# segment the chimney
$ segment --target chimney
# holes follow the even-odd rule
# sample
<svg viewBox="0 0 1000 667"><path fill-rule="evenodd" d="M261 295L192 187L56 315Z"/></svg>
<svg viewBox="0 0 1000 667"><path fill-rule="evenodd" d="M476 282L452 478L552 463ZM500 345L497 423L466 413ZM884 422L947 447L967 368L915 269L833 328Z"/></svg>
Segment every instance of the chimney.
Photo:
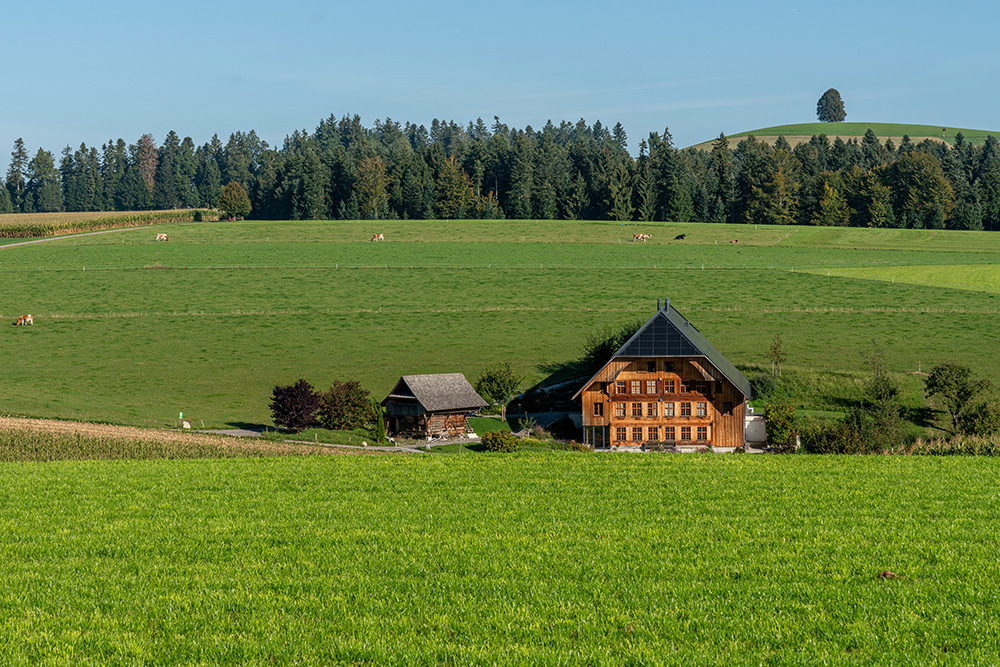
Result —
<svg viewBox="0 0 1000 667"><path fill-rule="evenodd" d="M658 298L657 307L658 311L661 310L661 299Z"/></svg>

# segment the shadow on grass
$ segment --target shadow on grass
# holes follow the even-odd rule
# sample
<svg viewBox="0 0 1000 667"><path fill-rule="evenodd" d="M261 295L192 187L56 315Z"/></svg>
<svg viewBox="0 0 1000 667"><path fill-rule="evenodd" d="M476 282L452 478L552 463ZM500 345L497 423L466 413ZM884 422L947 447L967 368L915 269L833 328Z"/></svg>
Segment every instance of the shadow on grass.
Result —
<svg viewBox="0 0 1000 667"><path fill-rule="evenodd" d="M933 428L938 429L937 416L941 412L928 407L920 407L916 408L911 408L904 410L904 419L924 428Z"/></svg>
<svg viewBox="0 0 1000 667"><path fill-rule="evenodd" d="M546 412L551 411L572 411L578 409L578 404L571 399L573 395L594 371L579 359L567 362L537 365L537 369L546 375L543 379L527 390L508 406L508 413Z"/></svg>
<svg viewBox="0 0 1000 667"><path fill-rule="evenodd" d="M479 453L487 451L482 443L452 443L430 448L430 453L447 454L458 454L461 452L468 452Z"/></svg>

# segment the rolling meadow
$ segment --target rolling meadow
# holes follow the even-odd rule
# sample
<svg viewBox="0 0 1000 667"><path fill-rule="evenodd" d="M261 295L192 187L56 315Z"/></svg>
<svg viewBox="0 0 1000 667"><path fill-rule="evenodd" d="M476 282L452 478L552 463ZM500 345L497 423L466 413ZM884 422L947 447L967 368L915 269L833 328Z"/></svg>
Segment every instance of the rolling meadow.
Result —
<svg viewBox="0 0 1000 667"><path fill-rule="evenodd" d="M0 317L12 321L20 314L33 313L36 326L0 328L0 352L6 360L2 408L10 414L93 420L144 426L170 426L180 411L212 428L234 423L267 423L270 388L303 376L320 388L338 380L357 379L378 397L402 374L458 371L473 379L489 362L510 361L533 382L578 357L585 339L602 328L649 317L659 298L667 298L739 367L766 366L769 344L780 332L789 355L788 365L821 374L860 371L864 348L877 337L893 371L905 374L959 358L991 377L1000 376L1000 363L987 343L1000 320L996 275L1000 240L990 233L681 224L622 226L616 223L530 222L417 222L377 223L310 222L169 224L170 243L155 243L148 228L70 238L0 250L0 272L5 288ZM632 243L633 230L653 233L648 243ZM387 235L385 244L368 242L375 227Z"/></svg>
<svg viewBox="0 0 1000 667"><path fill-rule="evenodd" d="M1000 573L995 555L1000 469L994 456L642 455L548 452L316 456L333 450L268 443L235 444L201 435L173 447L68 427L45 436L0 428L0 654L9 665L558 665L986 665L1000 656ZM358 379L380 399L401 374L458 371L473 379L486 364L508 360L535 381L576 360L587 337L598 329L648 317L665 296L741 369L764 367L774 334L784 337L789 371L824 380L831 394L860 377L866 345L879 338L891 369L919 394L918 367L959 359L987 378L1000 378L994 340L1000 316L997 270L1000 235L990 233L704 225L501 221L497 222L316 222L175 224L0 248L1 320L32 312L34 327L0 327L0 413L165 427L182 411L198 425L267 424L270 390L303 375L321 389L335 380ZM633 231L653 234L647 244L631 242ZM169 243L154 243L155 231L168 231Z"/></svg>

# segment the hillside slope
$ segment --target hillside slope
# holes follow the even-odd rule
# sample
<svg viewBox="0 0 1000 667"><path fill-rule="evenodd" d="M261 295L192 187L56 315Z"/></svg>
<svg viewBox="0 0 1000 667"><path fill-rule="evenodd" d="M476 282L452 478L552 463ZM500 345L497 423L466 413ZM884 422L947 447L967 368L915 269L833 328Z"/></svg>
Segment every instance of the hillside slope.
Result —
<svg viewBox="0 0 1000 667"><path fill-rule="evenodd" d="M869 128L882 140L892 138L897 145L905 134L915 143L928 139L954 144L958 133L962 134L965 141L976 144L982 144L990 134L1000 139L1000 132L996 131L927 125L888 123L849 122L831 123L815 122L774 126L736 133L728 136L732 149L743 139L752 134L758 139L772 143L781 135L793 146L807 141L814 135L825 134L832 140L839 137L846 141L855 138L861 139ZM714 140L695 145L694 148L710 150Z"/></svg>

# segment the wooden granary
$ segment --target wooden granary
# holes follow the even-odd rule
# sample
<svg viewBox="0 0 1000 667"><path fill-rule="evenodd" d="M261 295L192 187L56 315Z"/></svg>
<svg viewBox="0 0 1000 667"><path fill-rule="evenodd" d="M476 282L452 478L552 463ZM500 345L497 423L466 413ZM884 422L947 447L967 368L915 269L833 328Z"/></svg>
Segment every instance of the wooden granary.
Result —
<svg viewBox="0 0 1000 667"><path fill-rule="evenodd" d="M445 374L411 375L401 377L390 393L381 403L385 410L387 430L390 434L421 438L432 437L454 437L467 433L467 413L483 409L487 404L461 373Z"/></svg>

